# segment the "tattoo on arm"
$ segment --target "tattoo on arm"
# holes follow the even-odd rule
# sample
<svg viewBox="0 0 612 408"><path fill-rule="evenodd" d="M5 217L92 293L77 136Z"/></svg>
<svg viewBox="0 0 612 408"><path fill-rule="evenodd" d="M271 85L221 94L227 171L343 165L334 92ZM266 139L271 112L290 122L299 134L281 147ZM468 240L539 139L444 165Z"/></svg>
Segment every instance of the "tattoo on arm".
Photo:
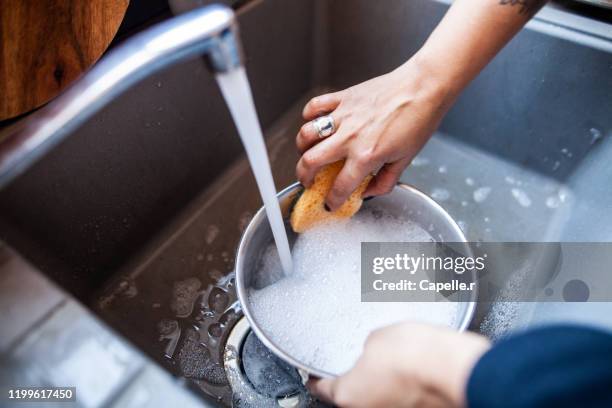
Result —
<svg viewBox="0 0 612 408"><path fill-rule="evenodd" d="M508 5L512 6L519 5L519 14L522 14L531 16L535 14L548 0L499 0L499 5Z"/></svg>

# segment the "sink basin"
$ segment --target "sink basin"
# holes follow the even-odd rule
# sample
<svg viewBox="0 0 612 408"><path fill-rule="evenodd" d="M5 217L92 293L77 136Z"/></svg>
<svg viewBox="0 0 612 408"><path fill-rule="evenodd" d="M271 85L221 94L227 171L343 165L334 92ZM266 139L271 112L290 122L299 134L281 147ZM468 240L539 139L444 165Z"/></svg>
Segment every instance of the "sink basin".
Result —
<svg viewBox="0 0 612 408"><path fill-rule="evenodd" d="M233 397L222 369L224 341L240 315L232 275L235 251L242 231L261 203L238 137L214 81L199 59L170 68L145 80L104 109L44 159L0 193L0 227L2 238L139 348L175 375L187 377L204 396L229 405ZM597 33L574 28L572 16L546 9L515 38L463 94L436 134L401 178L433 196L460 223L471 241L612 241L612 191L608 185L612 175L612 25L593 21ZM392 69L416 51L447 9L445 2L428 0L407 1L270 1L249 3L238 13L256 105L265 131L278 190L294 182L295 151L294 137L301 124L300 110L308 98L329 89L340 89ZM495 336L538 316L538 304L508 310L522 318L511 322L496 310L482 307L473 328ZM597 304L598 323L612 327L608 304ZM546 314L557 319L568 311L562 307Z"/></svg>

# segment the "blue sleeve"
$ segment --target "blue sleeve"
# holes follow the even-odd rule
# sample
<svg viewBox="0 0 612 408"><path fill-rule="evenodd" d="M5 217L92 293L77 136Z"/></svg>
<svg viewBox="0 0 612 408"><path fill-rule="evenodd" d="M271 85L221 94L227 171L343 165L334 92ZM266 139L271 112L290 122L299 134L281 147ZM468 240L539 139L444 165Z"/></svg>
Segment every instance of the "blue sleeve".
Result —
<svg viewBox="0 0 612 408"><path fill-rule="evenodd" d="M579 407L612 407L612 335L605 332L589 328L576 326L553 326L525 332L501 341L493 346L478 362L472 372L467 387L468 408L494 407L498 408L513 407L529 408L538 407L572 408Z"/></svg>

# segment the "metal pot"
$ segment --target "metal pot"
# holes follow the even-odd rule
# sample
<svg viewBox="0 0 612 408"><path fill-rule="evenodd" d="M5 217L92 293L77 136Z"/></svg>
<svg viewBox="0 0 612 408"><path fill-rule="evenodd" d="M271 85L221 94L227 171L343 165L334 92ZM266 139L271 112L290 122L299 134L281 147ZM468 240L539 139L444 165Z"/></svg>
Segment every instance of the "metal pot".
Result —
<svg viewBox="0 0 612 408"><path fill-rule="evenodd" d="M281 345L274 343L261 328L251 312L248 296L248 291L252 286L256 268L264 251L273 241L271 230L263 207L255 215L246 229L239 245L236 262L236 283L238 296L242 309L258 338L275 354L285 361L294 366L303 373L321 378L334 376L317 368L308 366L294 358L283 350ZM462 231L446 211L432 199L412 186L399 183L390 194L378 197L365 203L364 206L375 206L395 216L404 215L408 209L412 210L411 220L427 230L432 226L437 236L441 237L443 241L456 243L465 246L461 249L467 253L472 254ZM296 183L281 191L278 196L291 246L295 241L296 237L287 221L294 203L302 191L302 187ZM456 329L460 331L467 329L474 314L476 293L461 299L461 305L458 310Z"/></svg>

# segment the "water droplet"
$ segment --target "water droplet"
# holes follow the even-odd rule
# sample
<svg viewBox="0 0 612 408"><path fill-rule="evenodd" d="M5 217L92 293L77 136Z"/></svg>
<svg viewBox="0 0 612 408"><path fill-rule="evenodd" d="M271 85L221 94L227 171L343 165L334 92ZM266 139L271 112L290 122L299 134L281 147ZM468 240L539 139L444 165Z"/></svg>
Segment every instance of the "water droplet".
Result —
<svg viewBox="0 0 612 408"><path fill-rule="evenodd" d="M208 333L213 337L218 338L222 336L224 326L218 323L213 323L215 324L210 325L208 329Z"/></svg>
<svg viewBox="0 0 612 408"><path fill-rule="evenodd" d="M220 313L224 311L227 307L229 303L229 297L225 291L220 288L216 287L211 290L209 297L208 302L210 309Z"/></svg>
<svg viewBox="0 0 612 408"><path fill-rule="evenodd" d="M601 140L603 136L601 131L599 129L595 128L591 128L589 131L591 136L590 144L592 145L596 143L600 140Z"/></svg>
<svg viewBox="0 0 612 408"><path fill-rule="evenodd" d="M475 202L480 203L485 201L489 195L491 193L492 189L491 187L480 187L473 192L473 198Z"/></svg>
<svg viewBox="0 0 612 408"><path fill-rule="evenodd" d="M449 199L450 197L450 193L448 190L440 188L434 188L431 193L431 196L434 200L439 201L445 201Z"/></svg>
<svg viewBox="0 0 612 408"><path fill-rule="evenodd" d="M523 207L527 207L531 206L531 200L525 191L521 190L522 189L513 188L511 191L512 195L519 204Z"/></svg>
<svg viewBox="0 0 612 408"><path fill-rule="evenodd" d="M220 231L220 229L215 225L210 225L206 228L205 237L205 242L209 245L213 243L217 237Z"/></svg>

